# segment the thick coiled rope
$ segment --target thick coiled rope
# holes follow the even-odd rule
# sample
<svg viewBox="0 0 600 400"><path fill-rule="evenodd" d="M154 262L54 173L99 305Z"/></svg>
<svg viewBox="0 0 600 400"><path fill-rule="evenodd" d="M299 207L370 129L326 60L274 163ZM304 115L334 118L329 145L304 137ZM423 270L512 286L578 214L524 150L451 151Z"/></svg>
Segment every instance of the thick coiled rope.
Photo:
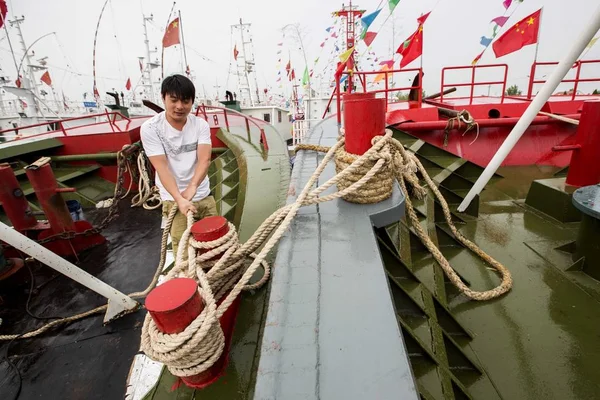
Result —
<svg viewBox="0 0 600 400"><path fill-rule="evenodd" d="M236 237L224 238L220 242L199 244L189 235L193 221L192 214L188 214L188 226L181 239L174 269L168 274L167 279L184 276L196 279L199 285L198 291L205 305L200 315L180 334L164 334L159 331L150 316L146 316L142 332L142 349L150 358L165 364L174 375L182 377L195 375L204 372L218 360L224 348L224 336L218 320L235 300L242 290L258 287L268 279L268 268L265 262L267 255L284 234L300 207L324 202L342 197L358 203L374 202L373 197L384 199L391 195L393 188L393 176L397 179L406 197L409 217L419 236L453 283L468 297L475 300L488 300L506 293L512 287L512 279L509 271L467 239L454 227L447 204L418 159L412 154L406 151L400 142L392 138L392 132L388 130L385 135L374 138L372 147L362 156L356 156L340 151L345 141L342 137L332 148L310 145L299 145L296 149L323 151L327 153L293 204L282 207L265 220L248 241L240 246ZM440 201L447 221L458 240L495 268L502 276L502 282L497 288L483 292L473 291L465 285L421 227L409 197L409 187L416 196L422 196L427 192L419 184L417 171L423 175L428 185ZM335 156L337 174L319 187L311 189L329 162ZM257 285L249 286L250 279L261 265L266 271ZM322 193L333 185L339 186L337 192L321 197ZM254 259L248 267L242 267L244 260L251 255ZM217 262L208 261L213 257L225 251ZM199 253L196 249L213 249L206 253ZM252 253L265 243L258 255ZM187 261L183 256L186 250L188 255Z"/></svg>

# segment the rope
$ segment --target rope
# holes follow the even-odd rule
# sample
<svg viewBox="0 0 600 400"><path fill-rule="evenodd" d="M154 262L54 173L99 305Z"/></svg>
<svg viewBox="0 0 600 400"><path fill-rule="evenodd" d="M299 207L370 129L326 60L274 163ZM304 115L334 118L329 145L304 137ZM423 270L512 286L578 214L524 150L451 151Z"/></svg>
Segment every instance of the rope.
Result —
<svg viewBox="0 0 600 400"><path fill-rule="evenodd" d="M132 199L132 203L131 207L137 207L141 205L145 210L152 210L160 207L162 203L158 189L155 185L150 186L151 180L148 171L145 156L143 151L140 151L137 158L137 168L139 173L138 188L139 192Z"/></svg>
<svg viewBox="0 0 600 400"><path fill-rule="evenodd" d="M448 205L416 156L405 151L403 145L392 137L392 132L387 130L385 136L374 137L371 148L360 157L347 153L342 148L345 140L342 136L332 148L299 144L297 150L326 151L326 154L294 203L282 207L265 220L246 243L240 245L234 227L230 224L228 234L215 242L197 243L190 235L193 222L192 212L187 215L187 228L182 235L174 268L167 275L167 280L182 276L195 279L199 285L198 292L205 306L201 313L183 332L175 334L164 334L159 331L151 317L147 313L142 330L141 348L151 359L165 364L173 375L181 377L197 375L207 370L218 360L224 348L224 335L218 320L236 299L242 290L257 289L269 279L269 270L265 258L286 231L300 207L324 202L342 197L356 203L371 202L389 197L393 189L393 177L397 179L405 195L410 219L419 237L435 258L451 281L468 297L475 300L490 300L505 293L513 286L510 272L501 264L488 255L467 239L454 227ZM497 270L502 276L502 283L492 290L481 292L473 291L466 286L421 227L409 197L408 183L416 197L422 197L427 192L420 186L417 172L421 173L429 186L441 203L446 220L458 240ZM329 162L335 156L337 174L319 187L311 189ZM260 266L266 271L260 281L253 285L249 285L250 280ZM338 191L325 196L318 197L332 185L338 185ZM243 265L247 256L255 258L247 268ZM224 253L216 263L210 259ZM252 253L263 245L258 255ZM184 258L186 250L188 257Z"/></svg>
<svg viewBox="0 0 600 400"><path fill-rule="evenodd" d="M444 147L446 147L448 143L448 137L449 131L455 129L455 123L456 125L456 129L461 129L461 123L465 124L467 128L463 133L463 136L472 129L476 127L476 135L474 140L469 144L471 145L478 139L479 133L479 125L470 114L467 110L462 110L454 117L449 118L445 129L444 142Z"/></svg>
<svg viewBox="0 0 600 400"><path fill-rule="evenodd" d="M554 114L546 112L540 111L539 114L546 116L571 124L578 126L580 121L578 120Z"/></svg>
<svg viewBox="0 0 600 400"><path fill-rule="evenodd" d="M23 334L0 335L0 341L5 341L17 339L25 339L37 336L56 326L65 324L86 318L86 317L107 311L108 305L106 304L95 308L69 317L61 318L44 325L37 329ZM161 248L159 264L153 277L152 280L145 290L128 294L133 299L144 298L156 285L163 270L166 259L167 245L168 237L173 220L176 214L177 208L173 207L168 217L165 229L163 231L161 242Z"/></svg>

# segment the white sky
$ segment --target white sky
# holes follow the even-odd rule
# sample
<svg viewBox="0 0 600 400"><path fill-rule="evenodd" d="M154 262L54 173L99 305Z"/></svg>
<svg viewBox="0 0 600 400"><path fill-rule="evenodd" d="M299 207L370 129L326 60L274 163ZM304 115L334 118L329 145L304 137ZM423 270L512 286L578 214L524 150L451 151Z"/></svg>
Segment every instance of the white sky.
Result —
<svg viewBox="0 0 600 400"><path fill-rule="evenodd" d="M175 9L181 11L187 54L199 91L205 90L210 97L214 97L217 81L223 98L225 88L236 91L237 77L228 74L234 41L230 27L242 18L251 23L259 88L289 94L291 86L283 71L282 89L277 82L277 51L282 48L283 54L280 70L284 69L289 53L297 76L301 78L305 63L291 30L282 38L282 28L287 24L298 23L303 31L304 48L311 68L316 57L320 54L312 86L318 86L317 76L334 56L335 39L330 38L323 50L319 45L328 35L324 29L334 24L331 12L341 7L340 0L305 0L296 2L268 0L232 0L214 1L178 0ZM479 43L481 36L490 36L492 31L491 19L505 13L501 0L401 0L391 18L382 26L389 13L386 0L362 0L357 4L369 14L380 4L384 8L369 30L380 31L371 48L379 61L388 59L397 46L417 28L416 18L422 13L433 11L425 26L424 51L425 90L430 93L439 91L441 67L468 64L483 48ZM94 35L103 0L7 0L10 19L24 14L26 20L22 26L26 43L30 45L39 37L50 32L57 33L40 40L33 48L37 59L47 55L54 87L59 94L62 89L70 99L80 99L83 92L92 92L92 56ZM157 47L160 59L161 41L172 2L163 0L110 0L100 23L96 53L98 84L101 93L114 88L122 91L129 76L134 86L140 77L137 56L145 56L142 15L154 14L154 23L148 25L151 45ZM544 5L538 61L558 61L575 39L581 27L598 4L598 0L525 0L520 4L516 1L508 12L515 11L505 28ZM531 46L497 61L490 46L480 63L506 63L510 65L509 82L518 84L525 92L530 66L534 58L535 46ZM5 33L0 34L0 65L3 74L15 80L15 70ZM181 71L181 50L179 46L165 49L165 74ZM22 55L15 29L10 27L9 32L18 60ZM585 59L600 59L600 42L586 54ZM600 64L585 70L586 75L600 77ZM372 70L371 63L365 56L360 64L364 70ZM410 74L398 78L401 83L413 78ZM599 84L584 86L584 90L600 88ZM359 49L359 54L365 51L364 43ZM338 47L344 46L342 40L338 39ZM410 67L420 66L416 60ZM500 89L491 87L492 94ZM283 40L284 46L276 46Z"/></svg>

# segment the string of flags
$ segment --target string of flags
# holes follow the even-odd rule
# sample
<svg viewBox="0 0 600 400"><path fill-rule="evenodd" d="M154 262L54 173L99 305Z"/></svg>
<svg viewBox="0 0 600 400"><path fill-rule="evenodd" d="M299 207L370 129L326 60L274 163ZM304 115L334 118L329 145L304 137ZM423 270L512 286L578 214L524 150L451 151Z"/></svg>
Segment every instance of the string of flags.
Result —
<svg viewBox="0 0 600 400"><path fill-rule="evenodd" d="M503 15L493 18L489 23L493 24L491 37L483 36L480 37L480 43L484 48L481 53L476 56L471 63L472 65L476 65L479 61L487 49L491 44L496 37L499 32L505 25L509 19L511 15L515 12L518 7L524 0L503 0L502 4L504 5L505 11ZM513 10L508 17L507 14L513 2L520 3Z"/></svg>

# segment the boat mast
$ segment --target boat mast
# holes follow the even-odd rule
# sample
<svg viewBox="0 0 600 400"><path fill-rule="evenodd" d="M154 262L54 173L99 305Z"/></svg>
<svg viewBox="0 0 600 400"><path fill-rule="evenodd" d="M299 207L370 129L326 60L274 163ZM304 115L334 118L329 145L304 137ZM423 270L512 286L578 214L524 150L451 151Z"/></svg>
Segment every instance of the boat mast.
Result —
<svg viewBox="0 0 600 400"><path fill-rule="evenodd" d="M186 51L185 47L185 43L182 24L182 20L180 10L178 11L179 21L179 25L181 36L182 42L181 46L182 46L184 61L185 64L184 67L186 75L188 75L188 78L191 78L191 72L189 68Z"/></svg>
<svg viewBox="0 0 600 400"><path fill-rule="evenodd" d="M237 56L238 60L238 88L240 91L240 100L243 104L244 99L249 100L251 106L255 105L250 82L250 75L253 71L254 61L252 51L249 51L250 57L247 53L246 45L251 45L252 43L251 39L247 42L244 33L244 28L249 32L251 24L247 23L243 23L241 17L239 23L240 24L232 25L232 34L236 29L240 29L241 45L242 47L241 54ZM257 102L260 102L257 82L255 82L256 90ZM242 61L240 66L240 57Z"/></svg>
<svg viewBox="0 0 600 400"><path fill-rule="evenodd" d="M153 14L151 14L150 17L143 16L144 36L144 42L146 46L147 61L146 66L143 73L144 82L143 86L146 88L149 88L149 100L156 104L154 94L154 90L152 78L152 70L151 53L148 35L147 26L147 21L153 21Z"/></svg>
<svg viewBox="0 0 600 400"><path fill-rule="evenodd" d="M22 88L33 90L36 98L39 98L40 95L31 66L32 66L32 62L29 54L27 50L28 48L25 43L20 24L24 21L24 17L19 18L15 18L13 21L9 21L12 26L16 26L17 32L18 37L27 63L26 68L26 73L24 73L24 78L22 84ZM17 66L17 73L19 72Z"/></svg>
<svg viewBox="0 0 600 400"><path fill-rule="evenodd" d="M358 6L353 6L351 0L348 7L342 4L342 9L335 12L336 15L345 18L346 38L346 50L349 50L355 46L355 22L357 17L361 17L364 13L364 10L358 10ZM346 69L352 71L355 69L355 62L354 51L347 61ZM347 86L347 92L351 93L353 89L353 78L351 74L347 78L348 85Z"/></svg>

